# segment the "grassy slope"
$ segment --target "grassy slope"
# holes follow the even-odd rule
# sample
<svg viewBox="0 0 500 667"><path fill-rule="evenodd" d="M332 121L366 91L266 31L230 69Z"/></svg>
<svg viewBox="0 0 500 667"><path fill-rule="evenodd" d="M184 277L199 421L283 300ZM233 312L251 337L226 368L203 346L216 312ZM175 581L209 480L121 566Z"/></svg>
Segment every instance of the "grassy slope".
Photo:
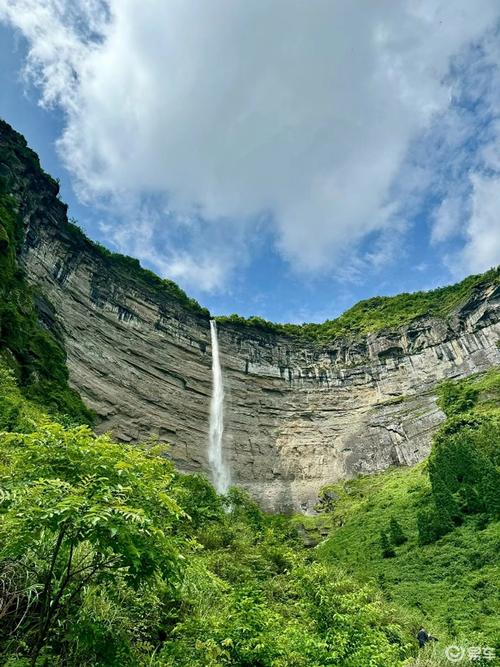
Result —
<svg viewBox="0 0 500 667"><path fill-rule="evenodd" d="M87 585L72 604L69 595L37 665L133 667L326 667L402 667L406 658L416 653L413 628L374 586L362 586L335 564L321 563L298 540L285 517L266 515L236 489L226 512L209 483L196 476L175 475L168 489L157 490L163 501L167 492L186 513L168 534L179 555L180 580L172 591L159 575L137 589L125 581L122 567L108 573L102 582ZM73 484L78 504L93 478L83 466L80 479L78 469L91 456L99 463L98 481L104 483L120 468L131 469L137 481L147 475L140 446L113 445L102 438L94 442L90 432L77 429L61 430L34 402L26 399L18 388L13 373L0 363L0 537L0 568L0 580L14 558L8 547L18 535L9 523L21 522L37 506L25 505L22 511L10 512L9 499L20 497L43 480L58 489L65 488L60 500L64 514L71 505L66 495ZM36 635L38 606L33 604L26 616L11 614L0 630L0 663L25 667ZM44 499L44 513L36 519L49 522L39 536L35 530L29 547L23 539L14 559L21 571L29 563L29 587L41 591L47 560L37 558L55 543L49 518L60 514L59 506L48 510ZM137 499L125 503L126 510L149 515L150 505L136 506ZM89 491L89 507L82 502L82 511L94 512L99 492ZM146 564L154 557L153 538L144 544ZM31 433L34 440L15 435L13 441L5 431ZM32 466L33 453L43 459L44 467ZM99 515L98 539L104 540L103 518ZM17 475L24 479L13 491L9 486ZM44 443L51 451L51 457L37 451ZM120 487L120 496L131 491L126 484ZM109 470L104 455L113 453ZM116 499L112 492L106 491L112 504ZM9 470L10 457L14 456L16 464Z"/></svg>
<svg viewBox="0 0 500 667"><path fill-rule="evenodd" d="M388 597L401 606L409 609L438 636L452 634L466 635L478 630L490 639L498 625L499 606L495 601L495 583L500 577L500 571L496 557L500 535L500 525L494 522L480 531L473 518L434 544L419 548L416 521L417 511L428 504L430 486L424 464L410 470L395 469L373 477L366 477L345 485L336 504L333 522L343 522L342 527L334 527L329 538L318 548L320 558L330 562L340 562L352 573L364 579L376 579ZM396 549L396 558L382 559L379 543L380 530L386 529L391 516L397 517L409 541Z"/></svg>
<svg viewBox="0 0 500 667"><path fill-rule="evenodd" d="M499 633L500 606L497 593L500 576L498 553L500 542L500 524L495 521L483 527L479 518L470 515L461 526L433 544L419 547L416 516L430 504L430 485L425 462L411 469L400 468L342 483L328 488L336 495L331 512L318 518L309 518L305 524L312 532L317 531L317 521L324 528L330 526L330 536L316 548L321 561L341 563L351 573L363 580L376 580L388 597L441 637L463 636L472 639L477 633L484 642L494 642ZM500 372L495 370L479 378L471 378L462 383L479 390L479 399L474 412L500 415ZM380 544L380 530L386 530L392 516L398 520L409 541L397 548L395 558L382 558Z"/></svg>

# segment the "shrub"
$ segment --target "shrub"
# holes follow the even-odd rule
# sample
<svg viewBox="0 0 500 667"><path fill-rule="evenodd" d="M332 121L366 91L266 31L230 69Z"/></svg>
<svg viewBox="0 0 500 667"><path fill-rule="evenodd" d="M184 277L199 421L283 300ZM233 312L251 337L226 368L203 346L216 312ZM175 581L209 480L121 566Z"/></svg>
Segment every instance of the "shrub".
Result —
<svg viewBox="0 0 500 667"><path fill-rule="evenodd" d="M104 586L118 582L127 590L161 578L167 590L180 578L181 565L177 543L169 534L183 513L168 492L173 476L172 465L158 453L144 451L139 448L113 444L105 437L95 438L85 426L67 430L53 423L31 434L4 434L0 441L0 570L5 573L15 563L33 591L32 600L13 607L1 632L3 639L21 637L29 644L33 664L48 641L63 651L66 641L66 626L78 608L88 587Z"/></svg>
<svg viewBox="0 0 500 667"><path fill-rule="evenodd" d="M381 551L383 558L393 558L396 554L392 546L386 531L380 531L380 545Z"/></svg>
<svg viewBox="0 0 500 667"><path fill-rule="evenodd" d="M399 546L407 542L408 538L404 533L398 521L393 517L391 517L389 525L389 530L390 540L393 545Z"/></svg>

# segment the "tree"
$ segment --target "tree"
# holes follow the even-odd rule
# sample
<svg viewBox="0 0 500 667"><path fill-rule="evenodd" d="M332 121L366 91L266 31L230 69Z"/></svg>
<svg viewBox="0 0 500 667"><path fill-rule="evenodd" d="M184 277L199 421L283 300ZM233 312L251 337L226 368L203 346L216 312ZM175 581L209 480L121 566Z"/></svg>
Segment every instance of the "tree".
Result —
<svg viewBox="0 0 500 667"><path fill-rule="evenodd" d="M408 538L404 533L398 521L393 517L391 517L389 525L389 534L391 543L396 546L400 546L406 542Z"/></svg>
<svg viewBox="0 0 500 667"><path fill-rule="evenodd" d="M156 451L146 451L141 448L112 444L107 437L95 437L86 426L65 430L61 425L50 424L31 434L1 434L0 446L0 569L4 571L13 562L25 562L37 597L22 618L13 619L12 630L29 638L32 664L35 664L55 625L89 585L104 584L119 572L127 585L135 587L152 578L159 577L172 587L180 572L180 560L171 529L183 512L167 492L173 477L172 465Z"/></svg>
<svg viewBox="0 0 500 667"><path fill-rule="evenodd" d="M195 474L187 475L177 474L175 481L175 490L176 500L190 519L186 526L191 532L207 524L221 520L224 515L224 509L222 501L214 488L206 478L201 475Z"/></svg>
<svg viewBox="0 0 500 667"><path fill-rule="evenodd" d="M436 537L433 520L434 520L434 514L429 511L422 511L417 516L418 540L419 545L422 546L429 544L435 541Z"/></svg>
<svg viewBox="0 0 500 667"><path fill-rule="evenodd" d="M386 531L380 531L380 545L382 553L382 558L391 558L396 555L395 551L391 545L388 535Z"/></svg>

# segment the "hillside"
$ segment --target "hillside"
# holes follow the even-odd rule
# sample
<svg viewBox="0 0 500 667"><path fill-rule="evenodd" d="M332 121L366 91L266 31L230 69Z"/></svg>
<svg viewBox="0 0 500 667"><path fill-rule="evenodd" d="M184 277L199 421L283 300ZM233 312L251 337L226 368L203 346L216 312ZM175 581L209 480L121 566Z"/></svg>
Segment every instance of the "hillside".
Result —
<svg viewBox="0 0 500 667"><path fill-rule="evenodd" d="M325 487L322 494L324 512L318 517L296 518L295 522L312 540L321 542L315 551L320 561L345 567L348 572L364 581L376 582L389 600L407 610L412 617L420 618L438 638L459 636L467 639L468 645L495 645L499 638L500 611L497 590L500 573L498 554L500 543L499 505L500 501L500 372L496 370L473 379L442 385L440 401L449 417L437 434L430 459L410 469L392 469L380 474ZM436 466L443 473L449 489L454 469L459 480L452 496L458 504L459 510L446 529L429 536L428 529L433 525L432 514L436 495ZM385 558L380 536L385 532L391 539L391 522L397 521L403 536L389 547L390 556ZM479 501L488 493L483 483L488 474L491 465L491 493L483 507ZM441 491L437 506L439 512L448 504ZM472 449L481 462L474 474Z"/></svg>
<svg viewBox="0 0 500 667"><path fill-rule="evenodd" d="M11 371L0 365L0 526L0 568L2 583L0 654L6 665L86 665L180 667L252 666L271 667L436 667L447 663L442 650L448 645L496 647L498 608L499 485L500 377L498 371L457 384L443 384L439 400L449 416L438 434L429 462L410 469L398 469L325 488L322 495L323 514L316 518L289 518L267 515L241 491L233 489L222 499L202 477L180 475L164 457L161 447L115 444L106 437L95 437L87 427L60 425L20 392ZM425 534L419 527L419 514L433 510L436 491L441 493L437 510L448 504L435 483L444 472L453 498L462 499L459 512L442 536ZM318 523L331 534L316 550L306 549L294 529L304 525L312 532ZM422 623L442 642L419 653L413 637ZM464 477L460 464L477 456L483 465L475 474ZM384 558L379 531L389 531L393 554ZM396 546L390 520L397 519L404 540ZM457 465L455 489L448 471ZM458 443L460 449L454 465L451 453Z"/></svg>
<svg viewBox="0 0 500 667"><path fill-rule="evenodd" d="M10 370L0 365L0 529L0 565L2 588L0 655L7 665L86 665L180 667L252 666L273 667L435 667L445 664L443 646L496 646L499 526L498 519L498 479L485 486L487 468L468 480L457 470L459 484L453 495L475 503L461 506L460 514L442 537L419 535L418 515L432 509L435 486L427 471L432 462L438 473L450 459L449 443L463 444L458 461L469 455L469 442L498 466L500 377L497 371L458 384L450 383L440 389L440 403L449 416L438 435L429 463L405 470L394 470L323 489L323 514L316 518L291 519L264 514L243 492L233 488L226 499L217 497L211 485L199 476L180 475L164 457L161 447L115 444L108 437L94 437L87 427L60 426L38 404L23 397ZM379 534L396 518L407 541L393 548L396 554L384 559ZM318 521L331 535L315 550L305 548L294 529L302 524L313 532ZM419 653L413 636L424 623L442 642ZM494 488L493 503L480 504L487 489ZM465 482L476 491L463 493Z"/></svg>
<svg viewBox="0 0 500 667"><path fill-rule="evenodd" d="M157 447L116 445L105 437L95 438L87 427L65 428L47 417L37 405L23 398L10 372L0 366L0 428L9 430L0 433L0 554L1 598L0 655L5 665L85 665L181 667L236 665L303 667L311 665L396 666L415 651L411 638L415 628L398 620L396 612L373 586L360 586L339 568L315 561L300 544L286 519L266 515L243 493L234 488L226 499L217 497L212 487L201 477L179 475Z"/></svg>

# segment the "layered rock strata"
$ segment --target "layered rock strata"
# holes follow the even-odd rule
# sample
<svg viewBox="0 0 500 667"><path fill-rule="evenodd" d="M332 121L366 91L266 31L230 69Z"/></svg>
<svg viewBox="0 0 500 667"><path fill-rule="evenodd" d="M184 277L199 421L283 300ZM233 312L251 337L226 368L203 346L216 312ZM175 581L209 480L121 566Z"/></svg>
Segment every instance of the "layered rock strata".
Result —
<svg viewBox="0 0 500 667"><path fill-rule="evenodd" d="M266 508L277 510L311 509L323 484L384 469L391 465L413 465L428 454L433 432L444 417L436 405L435 385L444 378L458 378L482 371L500 363L500 287L485 283L447 319L421 319L396 331L379 332L353 341L339 341L323 346L237 324L219 325L219 344L225 384L225 448L233 482L248 489ZM136 267L129 270L86 239L67 222L65 205L58 200L56 183L16 149L19 135L7 136L3 125L0 142L9 142L16 159L0 165L12 196L16 198L24 225L24 241L20 261L41 296L40 319L65 340L71 382L98 417L98 431L111 431L115 438L128 443L153 437L171 445L170 456L183 471L208 471L207 451L209 402L211 389L211 356L208 314L148 280Z"/></svg>

